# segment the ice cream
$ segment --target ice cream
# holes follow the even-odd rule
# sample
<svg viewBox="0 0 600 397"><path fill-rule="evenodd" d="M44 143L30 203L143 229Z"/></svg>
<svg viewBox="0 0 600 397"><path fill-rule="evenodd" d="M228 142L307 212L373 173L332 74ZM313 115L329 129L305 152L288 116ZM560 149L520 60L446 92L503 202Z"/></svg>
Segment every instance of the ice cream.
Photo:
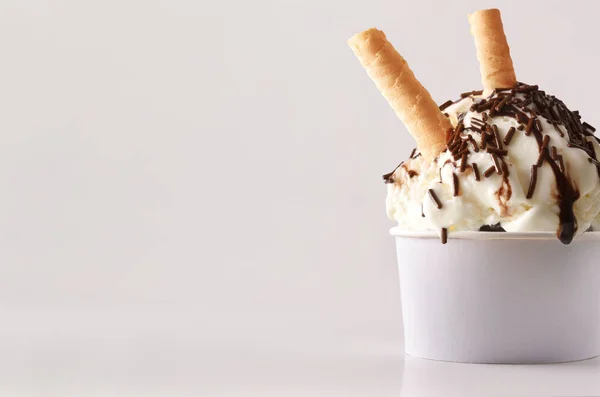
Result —
<svg viewBox="0 0 600 397"><path fill-rule="evenodd" d="M438 107L382 33L372 29L355 36L349 42L361 62L417 142L417 149L391 173L383 175L388 187L387 213L402 228L410 230L436 230L445 242L449 232L475 230L517 232L534 232L555 231L561 242L568 244L575 236L592 228L600 230L600 146L593 127L584 121L577 111L571 111L562 101L533 85L517 82L499 12L495 10L484 10L470 15L469 20L475 40L484 90L462 93L459 100L446 102Z"/></svg>
<svg viewBox="0 0 600 397"><path fill-rule="evenodd" d="M600 221L600 164L596 160L600 155L600 146L591 126L581 122L577 113L571 111L559 100L530 85L518 84L512 89L499 90L485 99L480 93L466 93L463 98L443 109L455 127L446 147L431 163L417 153L384 178L388 184L387 210L390 217L398 221L399 226L412 230L478 230L495 225L508 232L557 231L562 242L569 243L575 234L588 230L593 223Z"/></svg>

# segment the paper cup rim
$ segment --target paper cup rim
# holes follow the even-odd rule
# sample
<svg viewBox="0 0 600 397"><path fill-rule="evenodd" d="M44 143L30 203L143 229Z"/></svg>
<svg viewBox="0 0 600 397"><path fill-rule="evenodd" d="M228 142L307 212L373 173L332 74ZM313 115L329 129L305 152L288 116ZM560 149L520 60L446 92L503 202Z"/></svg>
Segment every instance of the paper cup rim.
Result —
<svg viewBox="0 0 600 397"><path fill-rule="evenodd" d="M558 240L555 232L495 232L473 231L448 232L448 239L485 240ZM440 239L439 234L434 231L418 231L402 229L398 227L390 228L390 234L396 237L430 239ZM584 233L575 237L575 241L596 241L600 240L600 231L593 231Z"/></svg>

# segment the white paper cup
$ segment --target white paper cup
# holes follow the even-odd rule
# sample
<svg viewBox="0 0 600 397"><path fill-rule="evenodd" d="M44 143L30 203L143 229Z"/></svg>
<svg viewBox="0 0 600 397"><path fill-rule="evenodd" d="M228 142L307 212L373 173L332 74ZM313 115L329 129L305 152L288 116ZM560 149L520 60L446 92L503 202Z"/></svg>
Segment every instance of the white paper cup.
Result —
<svg viewBox="0 0 600 397"><path fill-rule="evenodd" d="M436 360L471 363L509 363L520 364L565 362L586 359L600 355L600 232L588 232L574 239L570 245L562 245L552 233L458 232L449 234L447 244L443 245L434 232L407 232L394 228L391 232L396 239L404 323L406 353L412 356Z"/></svg>

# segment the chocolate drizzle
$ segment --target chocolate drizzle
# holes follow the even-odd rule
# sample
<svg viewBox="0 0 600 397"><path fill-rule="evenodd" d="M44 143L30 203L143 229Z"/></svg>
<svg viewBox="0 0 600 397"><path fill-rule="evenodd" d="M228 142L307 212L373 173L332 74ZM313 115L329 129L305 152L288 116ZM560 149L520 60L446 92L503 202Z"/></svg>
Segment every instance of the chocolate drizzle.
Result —
<svg viewBox="0 0 600 397"><path fill-rule="evenodd" d="M498 224L488 225L482 225L479 230L485 232L506 232L504 228L502 227L500 223L496 223Z"/></svg>

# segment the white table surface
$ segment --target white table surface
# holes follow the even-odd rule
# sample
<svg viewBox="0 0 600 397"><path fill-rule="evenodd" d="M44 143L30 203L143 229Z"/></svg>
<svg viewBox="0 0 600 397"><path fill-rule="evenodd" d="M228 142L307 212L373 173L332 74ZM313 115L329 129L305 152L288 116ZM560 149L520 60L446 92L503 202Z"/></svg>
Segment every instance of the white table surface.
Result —
<svg viewBox="0 0 600 397"><path fill-rule="evenodd" d="M558 395L581 396L600 395L600 358L567 364L525 366L456 364L417 359L403 356L401 341L390 327L377 335L344 329L312 332L290 324L260 322L241 332L223 322L218 326L207 324L191 311L99 310L46 310L3 310L0 349L0 394L14 396L86 396L90 395L131 396L399 396L467 396L508 395L539 396Z"/></svg>

